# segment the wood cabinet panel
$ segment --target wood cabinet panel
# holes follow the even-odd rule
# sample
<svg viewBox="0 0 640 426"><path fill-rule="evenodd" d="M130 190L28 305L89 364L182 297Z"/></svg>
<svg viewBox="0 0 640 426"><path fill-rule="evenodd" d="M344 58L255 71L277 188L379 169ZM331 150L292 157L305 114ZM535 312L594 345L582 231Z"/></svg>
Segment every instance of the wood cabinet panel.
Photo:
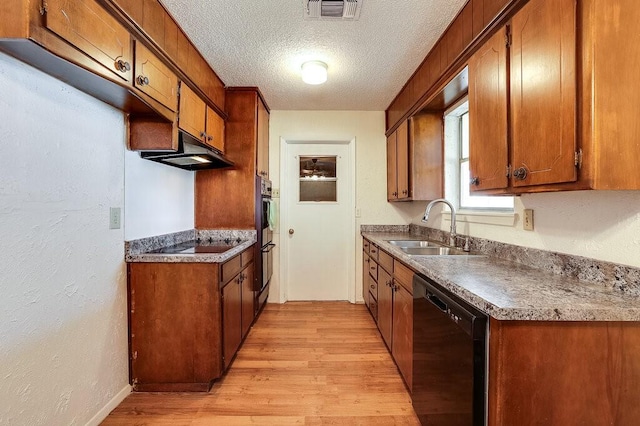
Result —
<svg viewBox="0 0 640 426"><path fill-rule="evenodd" d="M392 318L393 306L393 282L390 274L383 269L381 267L378 272L379 277L378 280L378 328L388 348L392 348L393 316Z"/></svg>
<svg viewBox="0 0 640 426"><path fill-rule="evenodd" d="M413 200L431 200L444 197L444 130L443 115L440 111L416 114L410 121L409 131L410 137L409 147L410 193Z"/></svg>
<svg viewBox="0 0 640 426"><path fill-rule="evenodd" d="M473 33L473 0L469 0L463 9L461 13L462 21L462 50L466 49L471 43L475 36Z"/></svg>
<svg viewBox="0 0 640 426"><path fill-rule="evenodd" d="M178 30L177 39L177 64L186 74L189 69L189 46L190 42L189 40L182 30Z"/></svg>
<svg viewBox="0 0 640 426"><path fill-rule="evenodd" d="M526 178L512 180L513 187L569 182L577 180L577 170L574 164L576 143L576 0L531 0L512 18L511 75L512 160L515 177L517 169L526 170Z"/></svg>
<svg viewBox="0 0 640 426"><path fill-rule="evenodd" d="M143 8L144 2L139 0L113 0L115 4L119 6L132 21L141 26L143 22Z"/></svg>
<svg viewBox="0 0 640 426"><path fill-rule="evenodd" d="M222 288L222 313L223 357L224 369L226 370L230 364L242 341L242 327L241 323L242 313L242 287L239 275Z"/></svg>
<svg viewBox="0 0 640 426"><path fill-rule="evenodd" d="M461 12L454 20L449 27L447 31L447 43L448 65L453 63L457 57L461 54L465 46L463 41L464 35L464 28L463 15Z"/></svg>
<svg viewBox="0 0 640 426"><path fill-rule="evenodd" d="M176 111L178 100L177 92L178 88L178 77L163 63L141 43L136 41L135 47L136 51L135 62L135 86L142 91L167 107L172 111Z"/></svg>
<svg viewBox="0 0 640 426"><path fill-rule="evenodd" d="M502 10L511 0L483 0L483 21L484 27L488 26L499 14Z"/></svg>
<svg viewBox="0 0 640 426"><path fill-rule="evenodd" d="M380 251L379 254L378 261L379 265L385 269L388 273L392 274L393 272L393 257L383 251Z"/></svg>
<svg viewBox="0 0 640 426"><path fill-rule="evenodd" d="M474 38L480 34L484 29L484 0L471 0L472 6L472 30Z"/></svg>
<svg viewBox="0 0 640 426"><path fill-rule="evenodd" d="M242 329L242 335L243 339L247 335L255 317L255 307L254 309L255 294L253 289L254 277L254 271L253 264L250 266L244 269L241 283L242 287L242 317L241 321ZM248 250L252 252L254 250Z"/></svg>
<svg viewBox="0 0 640 426"><path fill-rule="evenodd" d="M407 291L411 294L413 294L413 279L414 271L403 264L399 260L394 260L394 276L397 280L399 284L403 285Z"/></svg>
<svg viewBox="0 0 640 426"><path fill-rule="evenodd" d="M206 137L207 144L223 153L225 146L225 126L224 119L218 115L218 113L208 106L206 109L206 131L207 139Z"/></svg>
<svg viewBox="0 0 640 426"><path fill-rule="evenodd" d="M220 377L222 371L221 356L222 352L220 318L221 313L220 294L218 287L218 264L133 263L128 265L130 343L131 359L131 376L135 390L207 391L211 380Z"/></svg>
<svg viewBox="0 0 640 426"><path fill-rule="evenodd" d="M469 62L469 99L470 175L473 182L470 187L472 191L504 188L508 186L507 170L508 162L508 91L507 86L508 78L506 36L506 29L501 29L472 56ZM470 183L462 182L464 186Z"/></svg>
<svg viewBox="0 0 640 426"><path fill-rule="evenodd" d="M636 323L554 322L502 321L491 319L489 343L489 426L521 424L523 419L527 419L528 424L563 425L636 425L640 416L637 389L640 384L640 358L636 355L640 349L640 326Z"/></svg>
<svg viewBox="0 0 640 426"><path fill-rule="evenodd" d="M387 176L387 200L394 200L398 198L397 185L397 150L396 152L397 131L396 131L387 137Z"/></svg>
<svg viewBox="0 0 640 426"><path fill-rule="evenodd" d="M367 306L369 306L368 291L369 293L369 276L370 278L369 271L370 260L369 255L365 252L363 252L362 273L362 296L364 301Z"/></svg>
<svg viewBox="0 0 640 426"><path fill-rule="evenodd" d="M102 65L124 81L131 82L133 73L133 58L131 40L128 30L124 27L95 1L91 0L84 1L76 0L48 0L48 8L45 17L46 27L59 36Z"/></svg>
<svg viewBox="0 0 640 426"><path fill-rule="evenodd" d="M176 23L168 13L164 13L164 50L169 57L175 61L178 54L178 37L179 29Z"/></svg>
<svg viewBox="0 0 640 426"><path fill-rule="evenodd" d="M396 160L397 186L396 190L398 199L407 199L411 197L410 190L410 174L411 172L409 166L409 134L408 121L406 120L397 128L396 149Z"/></svg>
<svg viewBox="0 0 640 426"><path fill-rule="evenodd" d="M179 120L178 122L179 128L190 134L197 139L202 139L205 129L206 105L204 101L192 90L183 82L180 85L180 97Z"/></svg>
<svg viewBox="0 0 640 426"><path fill-rule="evenodd" d="M160 48L164 49L165 45L165 34L164 30L165 24L165 13L160 3L156 0L142 0L143 6L143 17L142 26L147 34Z"/></svg>
<svg viewBox="0 0 640 426"><path fill-rule="evenodd" d="M262 176L268 179L269 173L269 114L266 107L260 98L258 98L257 109L257 163L257 174Z"/></svg>
<svg viewBox="0 0 640 426"><path fill-rule="evenodd" d="M406 288L409 284L396 282L393 288L393 320L392 343L391 352L401 374L402 375L409 390L412 390L413 352L413 296Z"/></svg>

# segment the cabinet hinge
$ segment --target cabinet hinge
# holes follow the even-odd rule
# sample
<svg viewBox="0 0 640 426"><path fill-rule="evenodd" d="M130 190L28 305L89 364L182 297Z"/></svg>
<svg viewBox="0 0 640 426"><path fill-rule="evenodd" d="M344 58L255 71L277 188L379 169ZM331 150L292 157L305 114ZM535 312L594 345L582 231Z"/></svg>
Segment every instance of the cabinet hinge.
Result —
<svg viewBox="0 0 640 426"><path fill-rule="evenodd" d="M47 0L42 0L40 9L40 13L41 15L45 15L48 11L48 7Z"/></svg>
<svg viewBox="0 0 640 426"><path fill-rule="evenodd" d="M509 164L506 168L506 177L509 178L511 177L511 165Z"/></svg>
<svg viewBox="0 0 640 426"><path fill-rule="evenodd" d="M508 49L511 45L512 43L512 37L511 32L509 27L507 26L504 37L505 44Z"/></svg>
<svg viewBox="0 0 640 426"><path fill-rule="evenodd" d="M583 160L583 153L582 149L579 149L576 153L575 151L574 162L575 166L579 169L581 169Z"/></svg>

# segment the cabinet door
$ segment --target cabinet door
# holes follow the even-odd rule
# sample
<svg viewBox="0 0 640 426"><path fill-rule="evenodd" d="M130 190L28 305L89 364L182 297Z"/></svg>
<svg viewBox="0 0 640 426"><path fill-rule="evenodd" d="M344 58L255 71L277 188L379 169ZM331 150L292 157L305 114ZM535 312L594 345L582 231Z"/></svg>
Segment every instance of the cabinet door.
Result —
<svg viewBox="0 0 640 426"><path fill-rule="evenodd" d="M101 7L95 0L48 0L45 18L47 28L111 71L124 81L131 82L133 73L133 57L129 32Z"/></svg>
<svg viewBox="0 0 640 426"><path fill-rule="evenodd" d="M369 306L368 292L369 292L369 272L370 259L369 255L363 252L362 275L362 295L366 305Z"/></svg>
<svg viewBox="0 0 640 426"><path fill-rule="evenodd" d="M222 288L223 340L223 345L224 369L226 370L239 347L242 339L242 329L241 324L242 312L242 291L240 275L238 275L226 285Z"/></svg>
<svg viewBox="0 0 640 426"><path fill-rule="evenodd" d="M179 120L179 128L190 134L194 137L201 140L203 140L205 129L206 105L204 101L183 82L180 85Z"/></svg>
<svg viewBox="0 0 640 426"><path fill-rule="evenodd" d="M255 294L253 289L254 267L252 262L243 272L242 287L242 337L246 336L255 317L255 310L254 306Z"/></svg>
<svg viewBox="0 0 640 426"><path fill-rule="evenodd" d="M398 199L397 167L397 152L396 150L397 130L387 138L387 198L389 201Z"/></svg>
<svg viewBox="0 0 640 426"><path fill-rule="evenodd" d="M392 348L392 338L393 326L392 321L393 299L393 282L389 273L383 269L379 267L378 278L378 327L383 338L389 349Z"/></svg>
<svg viewBox="0 0 640 426"><path fill-rule="evenodd" d="M135 78L134 83L136 87L151 97L164 105L173 111L176 111L178 100L177 94L178 84L178 79L176 75L141 43L136 42L135 49Z"/></svg>
<svg viewBox="0 0 640 426"><path fill-rule="evenodd" d="M217 114L212 108L208 107L206 109L206 143L212 147L223 153L225 140L224 135L225 126L224 119Z"/></svg>
<svg viewBox="0 0 640 426"><path fill-rule="evenodd" d="M508 162L507 75L507 61L506 28L499 31L476 52L469 61L469 157L470 164L471 191L506 188L508 184L507 172Z"/></svg>
<svg viewBox="0 0 640 426"><path fill-rule="evenodd" d="M258 174L266 178L269 176L269 113L266 108L261 99L258 96L257 101L257 170Z"/></svg>
<svg viewBox="0 0 640 426"><path fill-rule="evenodd" d="M576 142L576 0L531 0L512 18L511 79L512 148L513 187L569 182L577 180L577 169L574 164Z"/></svg>
<svg viewBox="0 0 640 426"><path fill-rule="evenodd" d="M409 178L410 174L409 165L409 136L408 121L406 120L397 128L396 145L396 165L397 187L397 199L406 199L410 197L409 190Z"/></svg>
<svg viewBox="0 0 640 426"><path fill-rule="evenodd" d="M393 306L393 329L392 333L393 337L392 348L391 352L396 363L410 391L412 387L413 338L413 297L404 286L398 283L394 285Z"/></svg>

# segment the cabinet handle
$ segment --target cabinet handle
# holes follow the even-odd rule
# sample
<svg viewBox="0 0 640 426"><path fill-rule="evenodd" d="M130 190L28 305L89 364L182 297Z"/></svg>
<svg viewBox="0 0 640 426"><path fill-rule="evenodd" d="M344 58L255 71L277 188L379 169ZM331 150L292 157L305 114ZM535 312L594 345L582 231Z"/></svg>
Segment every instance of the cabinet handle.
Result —
<svg viewBox="0 0 640 426"><path fill-rule="evenodd" d="M527 176L528 173L526 168L525 167L521 167L515 170L514 169L513 175L516 180L525 180Z"/></svg>
<svg viewBox="0 0 640 426"><path fill-rule="evenodd" d="M402 191L403 195L408 195L408 190L404 190Z"/></svg>
<svg viewBox="0 0 640 426"><path fill-rule="evenodd" d="M373 247L370 251L372 253L376 253L376 251Z"/></svg>
<svg viewBox="0 0 640 426"><path fill-rule="evenodd" d="M473 185L478 186L479 184L479 179L478 177L474 177L470 179L470 185Z"/></svg>
<svg viewBox="0 0 640 426"><path fill-rule="evenodd" d="M143 75L139 75L137 78L137 81L138 85L143 86L148 85L149 83L149 78Z"/></svg>
<svg viewBox="0 0 640 426"><path fill-rule="evenodd" d="M130 63L121 59L120 59L116 61L115 66L117 70L123 73L124 73L130 70L132 68L131 67Z"/></svg>
<svg viewBox="0 0 640 426"><path fill-rule="evenodd" d="M375 287L372 283L370 286L371 289L375 289Z"/></svg>
<svg viewBox="0 0 640 426"><path fill-rule="evenodd" d="M206 137L208 141L212 141L213 139L213 137L209 135L206 136Z"/></svg>
<svg viewBox="0 0 640 426"><path fill-rule="evenodd" d="M375 266L370 266L372 267L369 269L374 270L377 268Z"/></svg>
<svg viewBox="0 0 640 426"><path fill-rule="evenodd" d="M396 196L397 198L398 194L397 192L393 192L392 194L395 198Z"/></svg>

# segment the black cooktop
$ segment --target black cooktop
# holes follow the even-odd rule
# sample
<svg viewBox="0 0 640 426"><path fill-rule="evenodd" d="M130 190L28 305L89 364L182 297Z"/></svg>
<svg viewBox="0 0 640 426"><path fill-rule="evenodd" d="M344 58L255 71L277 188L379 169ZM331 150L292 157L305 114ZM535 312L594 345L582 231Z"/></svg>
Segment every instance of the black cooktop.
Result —
<svg viewBox="0 0 640 426"><path fill-rule="evenodd" d="M185 254L208 253L212 254L223 253L237 246L242 241L236 240L227 240L223 241L194 241L183 243L177 245L165 247L156 250L150 251L150 253L169 254Z"/></svg>

